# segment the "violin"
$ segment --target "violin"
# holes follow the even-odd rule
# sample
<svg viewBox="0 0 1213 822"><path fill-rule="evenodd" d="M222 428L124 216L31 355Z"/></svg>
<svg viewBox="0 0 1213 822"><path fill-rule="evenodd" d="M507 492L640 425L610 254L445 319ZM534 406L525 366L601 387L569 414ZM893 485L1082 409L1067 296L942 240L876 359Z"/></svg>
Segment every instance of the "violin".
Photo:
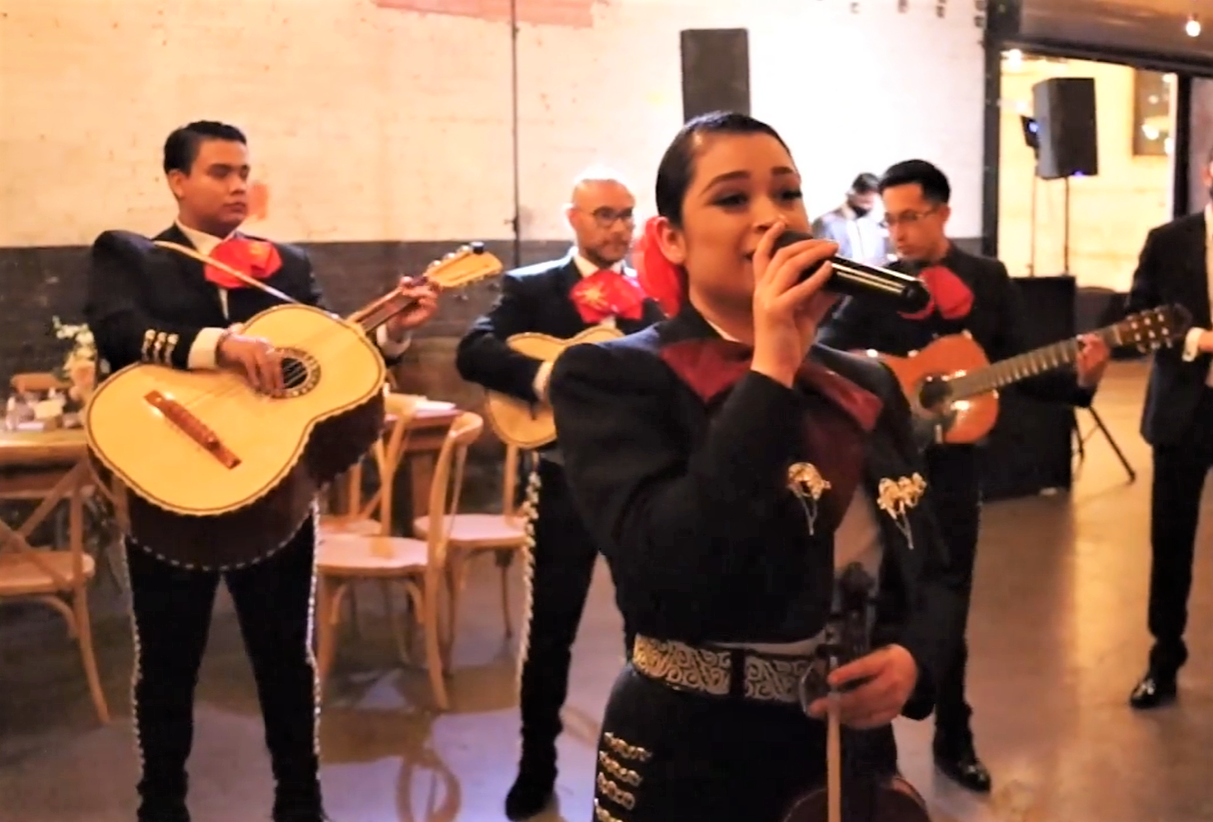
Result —
<svg viewBox="0 0 1213 822"><path fill-rule="evenodd" d="M840 689L826 684L828 675L842 665L868 653L870 649L870 629L874 582L860 564L854 563L845 569L839 581L841 608L832 617L826 640L818 650L820 665L813 666L801 681L800 700L805 711L821 694L827 696L827 775L825 784L797 798L785 814L783 822L932 822L924 799L908 781L896 774L874 778L858 792L851 791L844 808L842 747L845 733L839 717ZM856 682L843 687L848 691L862 683Z"/></svg>

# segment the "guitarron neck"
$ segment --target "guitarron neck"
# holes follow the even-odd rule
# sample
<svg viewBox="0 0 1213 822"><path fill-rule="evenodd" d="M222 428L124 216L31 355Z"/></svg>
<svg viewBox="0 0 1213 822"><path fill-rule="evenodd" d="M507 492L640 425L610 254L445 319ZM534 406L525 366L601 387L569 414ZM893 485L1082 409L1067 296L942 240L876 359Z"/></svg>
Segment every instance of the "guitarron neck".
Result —
<svg viewBox="0 0 1213 822"><path fill-rule="evenodd" d="M1046 372L1073 365L1077 360L1079 345L1076 338L1071 338L1003 360L971 373L949 380L952 400L961 400L990 392ZM1092 331L1112 348L1119 344L1113 326Z"/></svg>
<svg viewBox="0 0 1213 822"><path fill-rule="evenodd" d="M399 291L393 291L352 314L348 319L360 325L367 334L373 333L377 328L385 323L392 317L406 310L418 301L414 298L406 296Z"/></svg>

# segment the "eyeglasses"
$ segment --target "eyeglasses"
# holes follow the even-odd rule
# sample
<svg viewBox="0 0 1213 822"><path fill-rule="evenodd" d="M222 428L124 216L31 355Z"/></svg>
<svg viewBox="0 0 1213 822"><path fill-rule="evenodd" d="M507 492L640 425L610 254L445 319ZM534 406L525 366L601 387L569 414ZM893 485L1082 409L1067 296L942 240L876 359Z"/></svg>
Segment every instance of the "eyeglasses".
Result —
<svg viewBox="0 0 1213 822"><path fill-rule="evenodd" d="M898 224L907 225L911 225L916 223L923 218L930 215L938 210L938 206L936 206L921 212L908 211L896 216L891 215L887 215L880 221L879 225L884 228L892 228Z"/></svg>
<svg viewBox="0 0 1213 822"><path fill-rule="evenodd" d="M601 207L589 213L582 209L576 209L592 216L599 228L606 229L612 228L617 221L622 221L625 226L630 227L635 225L634 209L626 209L618 211L605 207Z"/></svg>

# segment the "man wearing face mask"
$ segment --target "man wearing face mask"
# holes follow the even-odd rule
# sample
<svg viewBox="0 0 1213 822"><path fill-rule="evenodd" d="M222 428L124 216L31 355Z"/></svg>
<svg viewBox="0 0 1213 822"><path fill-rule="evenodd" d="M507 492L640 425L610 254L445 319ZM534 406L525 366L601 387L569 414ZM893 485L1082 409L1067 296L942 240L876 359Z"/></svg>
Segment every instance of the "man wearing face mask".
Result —
<svg viewBox="0 0 1213 822"><path fill-rule="evenodd" d="M841 305L819 334L820 343L844 350L874 350L898 357L921 349L940 336L969 332L993 363L1029 350L1021 332L1026 324L1021 300L1002 262L962 252L947 238L946 227L950 212L950 184L941 170L924 160L908 160L888 168L879 184L888 229L898 257L891 268L919 275L932 294L932 302L919 313L902 313L879 302L850 298ZM955 572L963 581L964 613L967 617L979 531L982 446L940 444L926 449L928 480L934 490L935 510ZM935 761L941 771L965 787L982 793L991 790L991 776L976 754L970 722L971 710L965 698L966 643L962 641L941 676L936 695ZM1023 393L1042 400L1089 406L1111 353L1098 336L1083 335L1076 370L1048 372L1018 384Z"/></svg>
<svg viewBox="0 0 1213 822"><path fill-rule="evenodd" d="M812 226L813 237L838 242L840 256L872 265L883 266L888 263L888 231L883 227L877 214L879 179L872 173L862 173L855 178L843 204L815 220Z"/></svg>
<svg viewBox="0 0 1213 822"><path fill-rule="evenodd" d="M1213 332L1210 328L1210 297L1213 293L1213 206L1207 205L1201 212L1180 218L1148 232L1131 287L1127 311L1136 312L1165 304L1179 304L1190 310L1194 323L1182 346L1164 347L1154 355L1141 426L1142 437L1153 447L1153 470L1151 529L1152 564L1148 610L1148 627L1154 639L1147 671L1129 697L1133 709L1152 709L1177 698L1177 676L1188 655L1184 640L1201 495L1208 472L1213 465ZM1201 174L1213 197L1213 148Z"/></svg>
<svg viewBox="0 0 1213 822"><path fill-rule="evenodd" d="M553 365L514 351L506 341L517 333L541 333L565 340L595 325L605 325L630 335L662 319L657 303L643 295L633 271L623 264L633 239L635 199L616 173L590 169L577 178L565 214L577 242L564 257L506 273L501 280L501 295L491 309L474 323L457 348L456 366L463 379L534 405L547 404L547 383ZM592 578L598 550L572 504L557 442L539 449L527 484L530 534L529 610L521 641L520 701L522 750L518 776L507 797L505 808L509 820L525 820L542 812L553 796L556 776L556 740L562 728L559 714L567 695L571 651Z"/></svg>

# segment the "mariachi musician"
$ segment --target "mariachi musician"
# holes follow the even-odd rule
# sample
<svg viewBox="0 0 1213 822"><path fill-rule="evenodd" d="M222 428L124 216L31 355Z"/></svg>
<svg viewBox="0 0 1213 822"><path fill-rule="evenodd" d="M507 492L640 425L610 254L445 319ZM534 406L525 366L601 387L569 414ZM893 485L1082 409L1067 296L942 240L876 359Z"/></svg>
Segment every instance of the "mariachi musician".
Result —
<svg viewBox="0 0 1213 822"><path fill-rule="evenodd" d="M501 280L502 294L489 311L475 322L458 346L455 366L465 380L528 403L547 404L547 385L552 365L513 350L507 342L516 334L540 333L564 340L600 324L630 334L662 318L658 304L645 296L624 262L634 235L634 197L619 175L606 169L589 169L577 177L565 214L577 245L564 257L507 273ZM562 729L560 712L567 695L572 648L587 597L598 552L568 496L559 444L554 442L540 449L528 482L529 574L528 609L520 653L521 756L518 775L505 800L506 817L519 821L539 814L552 799L556 777L556 740Z"/></svg>
<svg viewBox="0 0 1213 822"><path fill-rule="evenodd" d="M1022 332L1027 323L1019 297L1002 262L965 253L947 238L945 231L950 212L950 185L944 173L928 162L911 159L888 168L879 184L887 225L899 259L892 269L917 272L932 294L932 302L919 312L907 314L871 301L847 299L821 328L819 343L843 350L871 349L895 356L906 356L944 335L969 332L993 362L1028 351ZM968 613L979 528L981 501L981 447L973 445L938 445L926 450L927 476L935 490L935 507L949 555L963 582L964 623ZM970 720L972 711L965 698L965 674L968 650L963 638L940 676L936 707L935 760L941 771L968 789L984 793L991 788L991 775L976 754ZM1020 389L1033 398L1088 407L1111 354L1107 346L1097 335L1081 336L1076 370L1046 373L1021 382Z"/></svg>
<svg viewBox="0 0 1213 822"><path fill-rule="evenodd" d="M317 686L312 646L312 618L316 532L310 519L282 546L266 545L266 558L236 569L180 567L128 538L125 552L131 595L135 658L133 702L135 732L141 768L139 822L188 822L186 764L192 744L194 691L220 579L229 587L256 681L275 781L274 822L321 822L326 819L320 791ZM278 302L261 290L248 288L229 273L118 232L104 232L95 242L91 252L85 312L101 357L115 370L140 362L192 370L228 367L242 370L253 384L269 393L282 387L281 357L267 341L242 334L236 326ZM306 253L301 248L252 238L237 232L248 213L249 157L245 135L232 125L200 120L172 131L164 145L164 170L179 209L175 224L155 238L186 246L226 264L307 305L321 305L322 298ZM410 330L429 320L436 308L436 293L427 286L410 287L401 287L420 302L379 329L378 342L386 357L397 357L407 347Z"/></svg>
<svg viewBox="0 0 1213 822"><path fill-rule="evenodd" d="M797 285L803 270L837 252L837 244L809 239L772 254L773 243L785 228L808 231L800 178L785 143L770 126L738 113L713 113L690 120L678 133L660 162L656 186L657 217L649 222L640 249L641 282L677 316L624 339L570 348L555 364L550 389L570 489L590 532L608 560L626 622L637 633L632 658L611 690L598 747L594 818L603 821L777 822L826 772L825 698L800 699L800 680L813 664L834 602L836 570L858 565L879 583L874 650L833 671L831 683L859 685L841 697L840 719L858 732L851 752L861 784L877 784L893 775L891 720L901 714L920 719L930 714L935 674L955 631L958 596L944 576L945 562L909 427L909 408L889 370L864 358L812 345L817 323L835 300L821 289L830 267Z"/></svg>

